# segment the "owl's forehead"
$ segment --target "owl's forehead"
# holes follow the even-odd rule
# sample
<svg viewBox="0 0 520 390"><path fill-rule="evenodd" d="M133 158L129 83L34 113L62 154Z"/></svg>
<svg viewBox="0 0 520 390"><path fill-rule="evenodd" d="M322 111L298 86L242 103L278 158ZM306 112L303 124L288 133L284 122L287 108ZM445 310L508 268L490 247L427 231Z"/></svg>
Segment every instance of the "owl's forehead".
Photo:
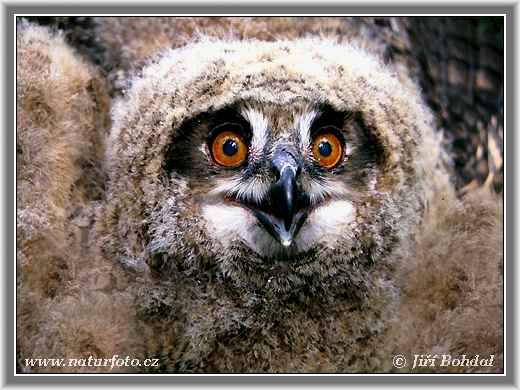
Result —
<svg viewBox="0 0 520 390"><path fill-rule="evenodd" d="M257 102L242 102L239 107L240 114L250 123L252 129L260 129L264 128L274 135L280 136L289 135L293 132L309 126L312 122L320 113L319 104L306 101L297 101L287 105Z"/></svg>
<svg viewBox="0 0 520 390"><path fill-rule="evenodd" d="M244 115L250 124L251 148L259 153L275 143L282 141L284 133L297 135L292 141L305 144L314 130L331 125L346 130L344 114L355 113L360 119L362 132L369 135L385 154L387 169L392 169L394 182L404 182L404 172L414 172L419 161L421 170L428 170L437 164L436 154L431 150L438 150L437 141L431 129L431 115L425 108L416 89L411 82L402 83L389 69L354 47L317 41L297 40L274 43L250 42L233 43L223 42L203 42L167 52L159 61L143 69L142 74L134 80L128 93L113 105L113 126L109 141L109 164L113 165L114 181L127 174L129 170L143 172L142 176L153 179L162 175L165 155L170 149L173 141L181 140L186 133L205 141L208 133L229 120L220 121L219 112L233 106L238 102L256 101ZM314 102L319 102L319 108L333 107L332 111L317 112ZM417 160L415 155L419 150L423 159ZM234 112L230 119L237 119Z"/></svg>

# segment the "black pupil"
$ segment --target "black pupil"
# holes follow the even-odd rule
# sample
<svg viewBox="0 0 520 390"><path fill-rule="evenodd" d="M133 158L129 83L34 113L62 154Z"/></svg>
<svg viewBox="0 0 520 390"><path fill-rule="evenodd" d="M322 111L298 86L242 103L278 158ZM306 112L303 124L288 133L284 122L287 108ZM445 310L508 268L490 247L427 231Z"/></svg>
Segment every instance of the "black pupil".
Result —
<svg viewBox="0 0 520 390"><path fill-rule="evenodd" d="M225 141L223 145L223 152L228 156L232 156L238 152L238 145L235 140L231 139L229 139Z"/></svg>
<svg viewBox="0 0 520 390"><path fill-rule="evenodd" d="M322 156L328 157L332 152L332 148L331 144L327 141L321 141L318 147L319 151Z"/></svg>

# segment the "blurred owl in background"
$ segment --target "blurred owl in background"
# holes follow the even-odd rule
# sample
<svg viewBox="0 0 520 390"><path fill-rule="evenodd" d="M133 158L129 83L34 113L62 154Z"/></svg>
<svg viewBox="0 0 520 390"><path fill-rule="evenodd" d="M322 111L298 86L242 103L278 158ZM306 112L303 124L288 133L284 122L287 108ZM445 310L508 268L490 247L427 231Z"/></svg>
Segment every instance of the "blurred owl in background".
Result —
<svg viewBox="0 0 520 390"><path fill-rule="evenodd" d="M17 131L18 227L17 362L20 372L54 371L25 365L26 357L126 356L158 359L155 367L118 367L121 372L276 372L404 372L391 364L394 354L434 353L496 355L492 372L502 371L502 200L490 188L499 166L490 167L486 183L476 190L466 186L461 198L450 154L446 152L435 118L419 90L411 59L387 52L383 31L401 38L408 19L332 18L101 18L58 21L66 36L22 20L18 27ZM102 366L60 371L107 371ZM479 371L484 368L449 368L445 371Z"/></svg>

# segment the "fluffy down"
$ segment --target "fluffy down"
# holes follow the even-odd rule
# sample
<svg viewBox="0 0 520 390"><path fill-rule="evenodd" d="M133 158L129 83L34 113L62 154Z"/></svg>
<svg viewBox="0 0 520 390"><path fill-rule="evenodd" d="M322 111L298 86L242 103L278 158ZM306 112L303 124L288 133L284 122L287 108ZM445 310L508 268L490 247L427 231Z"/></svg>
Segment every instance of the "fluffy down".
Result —
<svg viewBox="0 0 520 390"><path fill-rule="evenodd" d="M116 294L106 294L101 292L116 282L111 272L111 264L93 257L90 251L89 231L92 225L93 209L87 208L101 200L104 189L104 176L102 164L104 141L109 125L109 98L106 92L106 83L95 68L77 55L63 40L59 34L53 34L49 30L22 22L18 25L17 40L17 257L17 366L20 371L31 371L24 363L24 359L36 357L75 357L100 351L116 350L117 341L128 326L127 320L121 321L121 312L110 309L125 298ZM112 318L106 313L116 313Z"/></svg>
<svg viewBox="0 0 520 390"><path fill-rule="evenodd" d="M496 355L494 367L444 368L417 369L413 372L482 372L499 373L503 372L503 237L503 215L502 202L498 195L482 188L467 195L461 203L447 204L442 198L437 200L428 211L417 237L416 254L405 261L398 277L402 290L399 318L394 331L398 338L396 353L415 354L450 354L455 357L465 354L469 356L479 355L483 356Z"/></svg>
<svg viewBox="0 0 520 390"><path fill-rule="evenodd" d="M145 178L156 173L161 163L148 157L156 155L156 150L147 150L150 144L159 149L168 143L169 135L146 141L138 132L124 134L121 101L115 110L116 129L111 134L112 141L123 133L122 139L133 145L136 138L144 150L111 147L109 169L115 180L135 155L150 165L133 165L129 177L110 184L109 203L105 203L100 155L104 152L104 135L109 124L107 114L109 102L100 76L57 36L39 27L24 25L18 30L17 151L18 204L17 366L20 372L75 372L112 371L108 368L27 368L24 359L35 357L79 358L91 356L109 359L113 355L160 359L161 365L150 372L344 372L390 372L392 353L496 353L499 363L492 370L501 372L502 286L502 212L500 199L484 190L469 194L458 202L444 175L437 175L437 141L427 138L423 161L417 167L421 201L426 203L414 244L394 253L398 267L395 274L396 295L390 304L375 292L370 306L352 310L351 306L322 307L299 302L280 310L273 302L249 300L260 317L280 319L264 330L237 312L228 291L194 289L187 279L165 279L149 270L144 260L143 203L154 202ZM126 102L137 103L139 90L160 109L166 108L141 80ZM168 125L185 115L180 109L157 123L158 127ZM135 111L133 127L137 130L141 113L135 104L126 108ZM373 324L369 340L364 333L366 322ZM121 372L143 372L142 368L121 368ZM395 155L408 156L409 150L398 150ZM421 105L413 100L411 104L421 113ZM112 154L115 149L121 152L116 160ZM149 68L149 76L161 67ZM409 168L404 157L401 169ZM347 353L358 358L346 360ZM101 251L101 243L111 250ZM382 81L393 84L391 77Z"/></svg>

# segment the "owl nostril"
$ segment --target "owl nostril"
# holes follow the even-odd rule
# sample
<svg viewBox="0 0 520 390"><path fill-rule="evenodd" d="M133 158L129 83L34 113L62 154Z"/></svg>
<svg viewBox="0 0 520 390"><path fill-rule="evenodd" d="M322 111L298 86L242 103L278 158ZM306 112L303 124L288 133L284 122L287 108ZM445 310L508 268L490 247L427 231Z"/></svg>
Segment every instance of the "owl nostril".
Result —
<svg viewBox="0 0 520 390"><path fill-rule="evenodd" d="M278 182L286 169L290 169L294 174L296 180L301 172L301 168L297 161L296 153L292 149L294 148L290 145L282 145L277 148L273 154L271 165L273 171L275 175L275 181Z"/></svg>

